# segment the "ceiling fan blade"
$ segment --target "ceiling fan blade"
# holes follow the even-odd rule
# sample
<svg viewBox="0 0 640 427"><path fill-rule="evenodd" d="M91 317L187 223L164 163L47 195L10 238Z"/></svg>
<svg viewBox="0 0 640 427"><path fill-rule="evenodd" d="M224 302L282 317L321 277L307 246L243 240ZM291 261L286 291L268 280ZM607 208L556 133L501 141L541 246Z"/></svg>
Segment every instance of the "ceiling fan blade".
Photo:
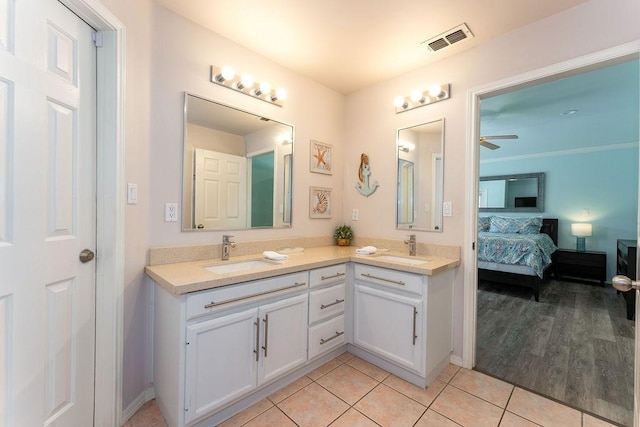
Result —
<svg viewBox="0 0 640 427"><path fill-rule="evenodd" d="M518 135L496 135L492 136L481 136L481 140L498 139L519 139Z"/></svg>
<svg viewBox="0 0 640 427"><path fill-rule="evenodd" d="M493 150L500 148L501 147L497 145L482 139L480 141L480 145L486 148Z"/></svg>

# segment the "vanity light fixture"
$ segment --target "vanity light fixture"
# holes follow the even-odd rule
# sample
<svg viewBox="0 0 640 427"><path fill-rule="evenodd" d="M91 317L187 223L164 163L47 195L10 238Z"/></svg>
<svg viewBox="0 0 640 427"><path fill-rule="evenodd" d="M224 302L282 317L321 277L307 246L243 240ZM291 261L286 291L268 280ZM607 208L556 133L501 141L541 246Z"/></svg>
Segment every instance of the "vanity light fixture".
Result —
<svg viewBox="0 0 640 427"><path fill-rule="evenodd" d="M396 113L400 113L406 111L429 104L431 104L450 98L450 84L433 85L426 91L419 89L413 91L409 97L405 97L399 96L394 99L394 105L396 109Z"/></svg>
<svg viewBox="0 0 640 427"><path fill-rule="evenodd" d="M277 106L282 107L284 101L287 97L287 92L283 87L273 91L271 84L265 81L259 83L255 81L253 76L249 74L243 74L242 76L236 75L232 67L228 66L219 67L217 66L211 66L211 82L217 84Z"/></svg>
<svg viewBox="0 0 640 427"><path fill-rule="evenodd" d="M415 148L415 144L407 141L400 141L398 145L398 149L403 152L407 153L414 150Z"/></svg>

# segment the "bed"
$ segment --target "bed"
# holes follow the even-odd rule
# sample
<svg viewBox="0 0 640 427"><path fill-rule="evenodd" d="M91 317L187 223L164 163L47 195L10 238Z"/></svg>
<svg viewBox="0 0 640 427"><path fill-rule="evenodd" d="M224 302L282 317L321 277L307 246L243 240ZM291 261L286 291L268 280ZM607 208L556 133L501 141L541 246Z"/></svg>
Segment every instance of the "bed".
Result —
<svg viewBox="0 0 640 427"><path fill-rule="evenodd" d="M534 217L530 218L518 218L492 216L479 218L478 246L478 280L531 288L535 299L538 303L541 286L549 280L553 271L553 254L557 248L558 230L558 219Z"/></svg>

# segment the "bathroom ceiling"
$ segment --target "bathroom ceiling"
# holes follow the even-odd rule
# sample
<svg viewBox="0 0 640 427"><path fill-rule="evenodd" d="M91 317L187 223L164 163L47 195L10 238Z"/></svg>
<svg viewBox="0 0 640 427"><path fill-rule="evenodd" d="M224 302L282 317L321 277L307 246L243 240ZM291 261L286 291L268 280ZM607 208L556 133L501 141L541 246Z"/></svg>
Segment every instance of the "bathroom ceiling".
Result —
<svg viewBox="0 0 640 427"><path fill-rule="evenodd" d="M485 41L585 2L587 0L555 0L551 1L529 0L482 0L336 0L155 0L170 10L299 74L310 78L341 93L346 94L397 76L475 46ZM423 42L464 23L475 36L431 53Z"/></svg>

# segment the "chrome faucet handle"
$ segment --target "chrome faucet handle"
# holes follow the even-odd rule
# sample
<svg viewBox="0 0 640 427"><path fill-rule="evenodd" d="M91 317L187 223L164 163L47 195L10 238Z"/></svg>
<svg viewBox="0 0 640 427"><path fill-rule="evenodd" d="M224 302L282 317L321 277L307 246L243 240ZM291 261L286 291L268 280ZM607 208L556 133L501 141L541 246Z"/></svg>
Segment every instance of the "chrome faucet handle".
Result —
<svg viewBox="0 0 640 427"><path fill-rule="evenodd" d="M416 235L415 234L411 234L406 236L410 237L408 238L410 239L404 240L405 245L406 244L417 241L416 240Z"/></svg>
<svg viewBox="0 0 640 427"><path fill-rule="evenodd" d="M412 234L407 236L410 238L406 240L404 240L404 243L409 245L409 255L411 256L415 256L416 254L416 234Z"/></svg>

